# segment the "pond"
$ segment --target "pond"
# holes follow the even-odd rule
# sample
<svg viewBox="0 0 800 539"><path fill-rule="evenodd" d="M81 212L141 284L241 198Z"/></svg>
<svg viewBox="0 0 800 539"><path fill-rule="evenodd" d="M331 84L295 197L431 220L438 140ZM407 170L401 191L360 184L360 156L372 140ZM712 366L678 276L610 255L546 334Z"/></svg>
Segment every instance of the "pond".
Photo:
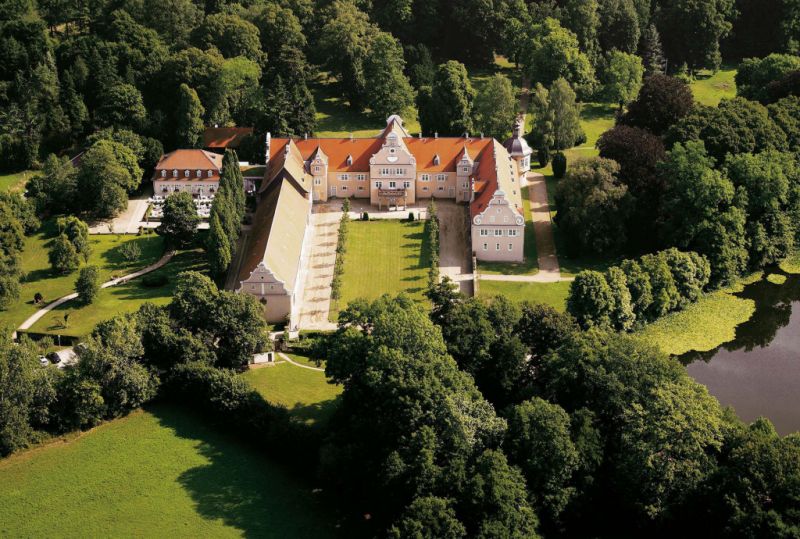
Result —
<svg viewBox="0 0 800 539"><path fill-rule="evenodd" d="M739 296L754 300L756 304L755 314L750 320L737 328L736 339L712 351L703 353L691 352L680 357L690 375L708 387L709 392L717 398L723 406L731 406L742 420L749 422L761 416L769 418L780 435L800 431L800 276L789 276L783 285L777 285L764 280L746 287Z"/></svg>

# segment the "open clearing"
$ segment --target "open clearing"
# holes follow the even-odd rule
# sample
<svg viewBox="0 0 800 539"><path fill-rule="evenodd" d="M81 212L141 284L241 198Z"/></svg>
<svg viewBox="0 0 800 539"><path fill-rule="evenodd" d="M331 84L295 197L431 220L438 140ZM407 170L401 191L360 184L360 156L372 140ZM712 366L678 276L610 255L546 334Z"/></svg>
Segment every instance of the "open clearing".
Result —
<svg viewBox="0 0 800 539"><path fill-rule="evenodd" d="M723 99L729 99L736 96L736 89L735 76L738 70L734 67L723 67L720 71L713 73L709 71L702 71L690 85L696 101L704 105L715 106Z"/></svg>
<svg viewBox="0 0 800 539"><path fill-rule="evenodd" d="M25 277L21 283L19 300L8 309L0 312L0 324L15 328L40 307L33 304L33 295L38 292L42 294L46 303L50 302L74 291L74 284L78 276L78 271L65 275L59 275L52 272L48 259L48 248L54 237L55 225L53 220L45 223L41 230L32 236L26 237L24 250L21 256L21 264ZM150 265L159 259L163 252L163 238L156 235L94 235L89 237L92 251L88 264L99 266L101 282L105 282L113 276L120 276ZM120 252L120 246L130 242L137 242L142 252L138 260L131 262L126 261Z"/></svg>
<svg viewBox="0 0 800 539"><path fill-rule="evenodd" d="M20 538L25 537L329 537L333 536L333 524L323 507L312 498L311 487L295 479L276 462L206 426L201 418L173 406L159 405L106 424L65 442L58 441L11 457L0 462L0 536Z"/></svg>
<svg viewBox="0 0 800 539"><path fill-rule="evenodd" d="M23 171L9 174L0 174L0 191L21 191L27 181L36 171Z"/></svg>
<svg viewBox="0 0 800 539"><path fill-rule="evenodd" d="M324 372L307 369L285 362L248 370L242 376L269 402L287 407L293 415L309 424L324 422L334 410L336 399L342 391L342 387L328 383ZM297 363L314 366L307 357L288 354ZM278 356L277 361L281 361Z"/></svg>
<svg viewBox="0 0 800 539"><path fill-rule="evenodd" d="M375 220L377 221L351 221L349 225L342 278L341 297L338 302L338 308L343 309L351 301L358 298L376 299L385 293L393 295L403 292L420 301L424 301L423 293L427 285L427 273L430 266L430 247L424 231L424 221ZM330 318L335 321L338 310L332 305Z"/></svg>

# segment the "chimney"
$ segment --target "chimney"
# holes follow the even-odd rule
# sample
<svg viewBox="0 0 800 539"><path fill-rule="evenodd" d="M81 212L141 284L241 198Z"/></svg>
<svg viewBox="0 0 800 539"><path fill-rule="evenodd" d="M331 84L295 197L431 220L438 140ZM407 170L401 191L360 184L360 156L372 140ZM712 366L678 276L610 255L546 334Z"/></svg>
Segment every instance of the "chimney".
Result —
<svg viewBox="0 0 800 539"><path fill-rule="evenodd" d="M268 131L265 137L265 165L269 164L270 155L271 141L271 135Z"/></svg>
<svg viewBox="0 0 800 539"><path fill-rule="evenodd" d="M438 131L434 133L434 138L437 139L438 139Z"/></svg>
<svg viewBox="0 0 800 539"><path fill-rule="evenodd" d="M308 140L308 133L304 133L304 140Z"/></svg>
<svg viewBox="0 0 800 539"><path fill-rule="evenodd" d="M483 139L484 138L484 134L482 131L480 134L480 139Z"/></svg>
<svg viewBox="0 0 800 539"><path fill-rule="evenodd" d="M351 142L354 141L354 136L352 132L349 134L349 138Z"/></svg>

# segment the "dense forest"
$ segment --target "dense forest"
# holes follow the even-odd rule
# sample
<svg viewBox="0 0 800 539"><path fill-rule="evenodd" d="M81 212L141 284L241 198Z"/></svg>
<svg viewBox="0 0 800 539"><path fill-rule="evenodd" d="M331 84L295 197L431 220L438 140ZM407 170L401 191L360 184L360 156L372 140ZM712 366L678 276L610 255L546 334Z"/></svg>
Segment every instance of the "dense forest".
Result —
<svg viewBox="0 0 800 539"><path fill-rule="evenodd" d="M213 276L225 274L247 205L237 159L260 160L264 133L301 136L316 131L315 84L331 85L352 111L380 121L391 113L418 120L422 133L508 135L516 115L518 87L494 66L501 55L530 86L528 139L542 167L553 164L557 221L572 254L610 258L617 263L604 271L581 271L572 285L566 314L538 304L464 297L433 272L427 292L430 310L404 296L352 302L340 315L337 331L306 340L312 355L326 360L325 375L345 389L329 424L314 430L257 395L235 372L271 344L258 304L251 296L226 292L201 273L183 273L169 306L148 305L100 324L84 344L77 369L39 369L35 343L0 340L0 454L6 455L46 438L120 417L152 400L169 400L201 410L216 425L274 455L292 454L295 468L324 486L324 502L335 509L346 536L414 538L507 537L797 537L800 533L800 435L779 436L767 419L745 424L685 373L681 363L626 333L697 301L702 294L787 258L800 243L800 4L795 0L250 0L236 3L219 0L3 0L0 8L0 168L6 171L38 170L23 195L0 193L0 307L17 298L24 237L39 228L40 219L62 214L51 262L56 271L73 272L88 255L86 224L74 216L106 217L120 211L165 150L200 147L207 124L253 126L255 132L236 153L229 152L207 239ZM615 123L597 142L599 157L567 163L566 150L587 141L579 120L582 101L614 103ZM686 82L724 64L737 65L737 96L710 107L696 102ZM171 197L160 232L175 246L194 241L197 217L189 195ZM82 298L98 293L96 270L83 269ZM480 92L469 82L471 69L492 72Z"/></svg>

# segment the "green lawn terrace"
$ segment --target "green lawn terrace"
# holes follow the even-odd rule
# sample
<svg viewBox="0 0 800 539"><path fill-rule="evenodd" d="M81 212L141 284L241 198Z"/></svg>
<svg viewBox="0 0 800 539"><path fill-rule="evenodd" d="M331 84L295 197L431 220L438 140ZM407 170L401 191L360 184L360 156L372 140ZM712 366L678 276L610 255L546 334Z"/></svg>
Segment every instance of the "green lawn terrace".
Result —
<svg viewBox="0 0 800 539"><path fill-rule="evenodd" d="M208 272L207 263L204 252L200 249L177 252L169 263L145 276L100 290L94 301L88 305L83 305L77 300L67 302L54 309L34 324L29 330L34 333L53 334L80 337L88 335L98 323L117 315L135 312L145 301L158 305L165 305L170 302L177 282L177 274L186 271ZM164 283L157 286L146 286L146 277L153 279L165 279ZM65 328L63 321L68 312L69 322Z"/></svg>
<svg viewBox="0 0 800 539"><path fill-rule="evenodd" d="M210 427L206 419L172 405L155 405L102 425L84 433L70 435L0 461L0 536L7 537L253 537L274 538L303 537L326 538L335 536L334 518L312 492L314 485L306 483L276 459L265 457L258 448L238 443L229 436Z"/></svg>
<svg viewBox="0 0 800 539"><path fill-rule="evenodd" d="M296 354L286 353L294 362L309 368L301 367L288 362L277 354L275 363L252 367L242 375L254 389L259 392L269 403L285 406L293 416L310 425L324 424L333 412L338 398L344 388L328 382L322 369L324 364L320 368L307 357Z"/></svg>
<svg viewBox="0 0 800 539"><path fill-rule="evenodd" d="M21 258L23 277L20 287L20 299L7 309L0 312L0 324L12 329L16 327L42 306L33 304L33 297L37 292L42 294L45 304L53 301L74 291L74 283L78 276L78 271L65 275L56 274L51 268L48 259L48 249L56 234L55 222L51 220L44 223L40 231L26 238ZM164 252L163 238L154 234L138 236L105 234L90 236L90 244L93 250L87 264L99 266L101 282L130 273L156 262ZM122 245L130 242L137 243L141 251L140 257L133 261L126 261L121 252ZM111 311L108 316L114 316Z"/></svg>
<svg viewBox="0 0 800 539"><path fill-rule="evenodd" d="M342 278L341 297L338 301L338 307L344 308L348 303L358 298L375 299L384 294L395 295L402 292L421 302L427 301L423 294L427 285L428 271L431 265L430 246L424 230L424 221L374 220L376 221L350 221L348 231ZM331 305L330 317L333 322L337 319L338 311L337 306Z"/></svg>

